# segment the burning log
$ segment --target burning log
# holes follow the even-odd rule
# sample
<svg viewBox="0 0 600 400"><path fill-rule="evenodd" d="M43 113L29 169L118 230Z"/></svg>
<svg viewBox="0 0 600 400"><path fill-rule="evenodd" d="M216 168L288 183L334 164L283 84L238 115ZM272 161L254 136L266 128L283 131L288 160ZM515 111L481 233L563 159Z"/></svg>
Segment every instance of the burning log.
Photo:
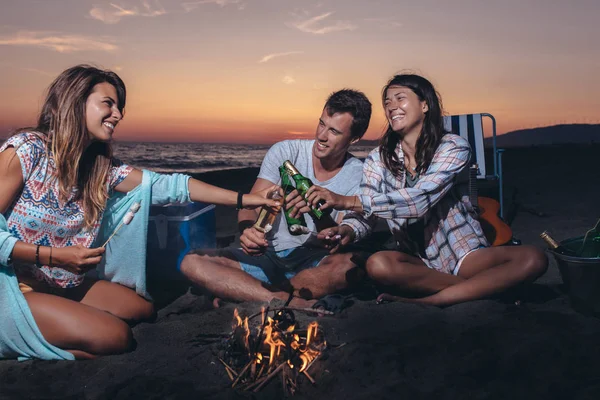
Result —
<svg viewBox="0 0 600 400"><path fill-rule="evenodd" d="M255 314L250 317L242 318L235 308L234 313L231 334L225 343L224 356L219 358L232 382L232 387L240 390L258 392L276 376L280 373L284 393L293 395L297 390L299 377L303 376L314 385L316 380L307 372L328 346L323 332L316 321L310 323L306 329L300 329L299 325L292 310L286 306L272 310L262 308L260 313ZM260 315L260 323L253 329L256 333L252 334L249 321Z"/></svg>

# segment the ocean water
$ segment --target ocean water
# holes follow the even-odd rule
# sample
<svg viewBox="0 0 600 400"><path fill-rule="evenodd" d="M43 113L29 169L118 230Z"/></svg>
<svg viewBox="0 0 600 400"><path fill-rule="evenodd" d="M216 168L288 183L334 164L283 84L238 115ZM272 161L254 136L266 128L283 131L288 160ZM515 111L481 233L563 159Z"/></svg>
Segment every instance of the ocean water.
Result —
<svg viewBox="0 0 600 400"><path fill-rule="evenodd" d="M183 172L192 173L198 173L219 170L253 167L259 167L270 145L228 144L193 143L148 143L118 142L113 144L115 157L130 165L163 173ZM365 158L372 147L358 146L353 146L350 150L356 157Z"/></svg>

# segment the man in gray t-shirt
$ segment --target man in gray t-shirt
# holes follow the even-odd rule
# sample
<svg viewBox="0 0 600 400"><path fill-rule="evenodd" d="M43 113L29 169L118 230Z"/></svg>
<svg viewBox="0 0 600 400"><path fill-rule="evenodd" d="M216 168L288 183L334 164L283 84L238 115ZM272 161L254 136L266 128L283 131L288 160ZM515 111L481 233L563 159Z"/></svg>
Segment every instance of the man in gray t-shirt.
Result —
<svg viewBox="0 0 600 400"><path fill-rule="evenodd" d="M341 221L345 210L353 210L362 177L362 162L348 152L349 147L363 136L369 124L371 112L371 104L364 94L355 90L343 89L330 95L323 109L316 131L315 140L288 140L274 144L264 158L259 174L251 192L263 190L274 184L281 184L279 168L287 160L291 161L301 174L312 181L313 185L304 199L296 189L286 196L284 206L293 218L303 215L310 233L299 235L290 234L283 212L278 214L271 231L265 234L252 227L260 210L240 210L238 214L241 248L230 248L218 250L197 250L185 257L181 265L181 271L195 284L206 289L219 298L247 301L269 301L274 298L286 300L293 295L290 305L311 306L320 297L348 287L348 276L353 276L352 270L358 267L351 261L352 253L329 255L329 251L317 237L316 232ZM310 211L321 199L326 203L320 209L332 211L329 217L316 220Z"/></svg>

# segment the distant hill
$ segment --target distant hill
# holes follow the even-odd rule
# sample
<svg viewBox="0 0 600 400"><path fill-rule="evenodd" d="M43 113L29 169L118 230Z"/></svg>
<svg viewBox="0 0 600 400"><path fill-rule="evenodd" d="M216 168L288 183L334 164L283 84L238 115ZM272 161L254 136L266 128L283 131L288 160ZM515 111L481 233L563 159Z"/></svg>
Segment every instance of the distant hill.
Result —
<svg viewBox="0 0 600 400"><path fill-rule="evenodd" d="M517 147L544 146L566 144L591 144L595 143L600 144L600 124L566 124L513 131L497 136L497 145L504 148ZM379 144L379 140L361 140L355 145L360 146L368 146L375 147ZM484 141L486 147L492 147L492 139L487 137Z"/></svg>
<svg viewBox="0 0 600 400"><path fill-rule="evenodd" d="M353 146L359 146L372 147L374 148L378 146L379 144L379 139L375 140L368 140L362 139L364 140L360 140Z"/></svg>
<svg viewBox="0 0 600 400"><path fill-rule="evenodd" d="M497 146L506 148L511 147L522 147L541 146L565 144L585 144L600 143L600 124L570 124L568 125L558 125L528 129L520 130L511 132L497 136ZM492 147L492 138L485 138L485 147Z"/></svg>

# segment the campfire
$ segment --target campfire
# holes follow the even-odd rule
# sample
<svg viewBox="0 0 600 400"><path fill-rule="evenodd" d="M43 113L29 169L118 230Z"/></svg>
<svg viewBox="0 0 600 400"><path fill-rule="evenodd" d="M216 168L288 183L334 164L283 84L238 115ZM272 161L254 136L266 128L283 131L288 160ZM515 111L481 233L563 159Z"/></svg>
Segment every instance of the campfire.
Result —
<svg viewBox="0 0 600 400"><path fill-rule="evenodd" d="M232 382L232 387L240 390L258 392L279 374L285 395L292 395L297 391L299 379L306 379L315 385L315 380L309 373L313 365L328 347L324 333L316 321L311 322L305 329L301 328L295 317L293 310L316 312L311 309L296 309L289 307L283 307L272 309L262 307L261 312L248 317L243 318L235 308L232 325L232 331L225 343L219 359ZM251 324L256 326L251 330ZM260 321L253 321L259 317Z"/></svg>

